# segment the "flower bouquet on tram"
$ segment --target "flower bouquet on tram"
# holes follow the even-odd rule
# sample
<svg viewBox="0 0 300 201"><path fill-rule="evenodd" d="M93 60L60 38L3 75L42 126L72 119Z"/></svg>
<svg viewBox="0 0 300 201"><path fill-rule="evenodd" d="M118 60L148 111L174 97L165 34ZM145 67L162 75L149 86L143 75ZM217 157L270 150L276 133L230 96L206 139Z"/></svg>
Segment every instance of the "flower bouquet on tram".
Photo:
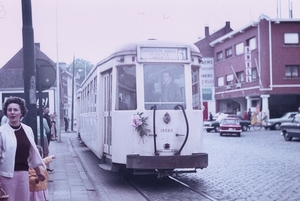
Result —
<svg viewBox="0 0 300 201"><path fill-rule="evenodd" d="M131 124L139 134L142 137L148 134L146 133L150 131L150 130L145 127L149 125L147 123L148 117L143 117L143 112L139 113L138 111L138 113L133 115L132 118L132 122Z"/></svg>

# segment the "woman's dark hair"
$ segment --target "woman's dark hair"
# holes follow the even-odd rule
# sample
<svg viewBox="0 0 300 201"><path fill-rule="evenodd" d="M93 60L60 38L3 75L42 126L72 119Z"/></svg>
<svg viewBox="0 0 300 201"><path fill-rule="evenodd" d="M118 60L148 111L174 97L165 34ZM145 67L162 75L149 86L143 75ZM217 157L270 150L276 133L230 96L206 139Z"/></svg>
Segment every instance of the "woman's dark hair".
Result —
<svg viewBox="0 0 300 201"><path fill-rule="evenodd" d="M25 100L19 97L15 97L11 96L10 97L6 99L5 103L3 105L3 109L4 115L8 116L7 115L7 111L8 105L12 104L13 103L18 104L20 106L21 112L22 113L21 117L24 117L27 113L28 111L26 107L26 103Z"/></svg>

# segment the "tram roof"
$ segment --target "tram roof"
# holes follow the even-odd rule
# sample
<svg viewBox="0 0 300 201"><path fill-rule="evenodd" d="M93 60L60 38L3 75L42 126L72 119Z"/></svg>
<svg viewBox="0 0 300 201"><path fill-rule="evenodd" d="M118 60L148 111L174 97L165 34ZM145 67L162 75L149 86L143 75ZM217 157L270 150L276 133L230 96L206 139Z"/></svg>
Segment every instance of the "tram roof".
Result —
<svg viewBox="0 0 300 201"><path fill-rule="evenodd" d="M89 77L91 72L98 66L102 64L115 57L120 56L126 54L136 54L139 46L145 46L164 47L189 47L191 53L192 52L195 54L201 55L200 51L196 45L188 43L177 42L171 41L162 41L154 39L148 39L150 40L136 42L128 43L124 45L122 45L118 48L111 54L101 60L97 63L96 64L87 76L83 82Z"/></svg>

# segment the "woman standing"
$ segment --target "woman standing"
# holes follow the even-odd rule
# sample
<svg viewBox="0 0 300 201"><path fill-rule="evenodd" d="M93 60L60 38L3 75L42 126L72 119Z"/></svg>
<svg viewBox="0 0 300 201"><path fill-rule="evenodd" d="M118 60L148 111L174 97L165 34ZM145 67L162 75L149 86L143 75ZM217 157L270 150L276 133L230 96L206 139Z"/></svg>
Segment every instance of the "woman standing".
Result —
<svg viewBox="0 0 300 201"><path fill-rule="evenodd" d="M24 100L18 97L9 97L4 104L3 107L4 114L9 118L9 122L0 127L0 186L9 196L9 201L29 201L29 182L28 171L29 167L34 168L38 176L42 181L46 178L40 171L39 166L45 166L36 146L32 129L28 126L22 123L21 122L21 118L25 116L27 112Z"/></svg>

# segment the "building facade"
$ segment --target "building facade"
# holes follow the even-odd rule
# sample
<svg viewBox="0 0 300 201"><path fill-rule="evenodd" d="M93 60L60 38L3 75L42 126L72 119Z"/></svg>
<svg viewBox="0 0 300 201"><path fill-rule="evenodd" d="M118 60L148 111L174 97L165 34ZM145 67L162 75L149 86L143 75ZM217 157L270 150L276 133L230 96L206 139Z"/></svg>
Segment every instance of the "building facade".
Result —
<svg viewBox="0 0 300 201"><path fill-rule="evenodd" d="M23 47L0 69L0 95L1 103L4 103L5 99L10 96L18 96L24 99L24 95L23 62ZM67 82L69 83L61 82L64 77L64 65L63 63L59 65L60 73L60 98L59 102L60 114L60 119L62 119L66 111L71 109L67 108L72 104L66 104L66 100L66 96L69 97L69 95L64 95L71 93L69 89L65 87L72 84L69 77L73 75L69 75ZM57 91L56 82L48 89L42 91L42 107L48 107L51 114L57 111L56 98ZM53 67L53 70L56 71L56 63L52 61L49 57L40 50L40 44L36 42L35 47L35 55L36 61L42 61L46 62ZM37 105L39 105L39 94L37 91ZM2 110L2 104L0 104L0 110ZM71 102L69 98L67 101ZM38 75L36 78L38 79ZM37 66L38 69L38 63Z"/></svg>
<svg viewBox="0 0 300 201"><path fill-rule="evenodd" d="M203 104L205 108L204 113L204 119L208 119L209 112L214 113L216 113L215 95L214 86L215 88L214 73L214 48L209 45L211 42L233 31L230 27L230 22L226 22L224 27L223 27L217 31L211 34L210 34L208 25L205 28L205 37L196 42L195 44L199 49L202 55L201 70L201 90L202 94Z"/></svg>
<svg viewBox="0 0 300 201"><path fill-rule="evenodd" d="M229 33L211 42L210 45L214 51L214 79L216 108L217 112L232 113L248 111L249 109L253 112L266 112L269 117L273 118L282 116L285 112L296 111L300 105L300 78L299 74L300 58L300 46L299 42L300 26L300 19L272 19L265 15L261 15L258 21L250 24L238 30Z"/></svg>

